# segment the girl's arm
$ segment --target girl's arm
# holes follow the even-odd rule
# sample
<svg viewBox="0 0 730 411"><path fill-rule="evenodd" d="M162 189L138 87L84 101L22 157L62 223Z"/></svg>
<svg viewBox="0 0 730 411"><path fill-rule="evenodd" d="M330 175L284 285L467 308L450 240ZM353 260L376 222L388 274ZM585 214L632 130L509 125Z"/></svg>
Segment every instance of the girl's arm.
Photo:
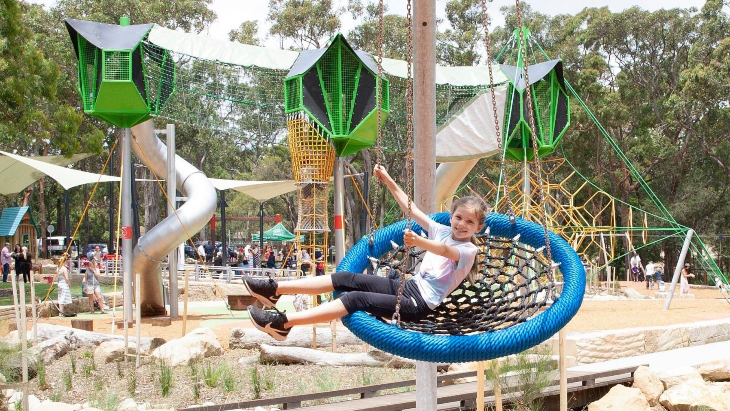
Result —
<svg viewBox="0 0 730 411"><path fill-rule="evenodd" d="M387 187L403 211L408 212L408 197L387 172L384 167L380 165L376 165L374 169L374 174L379 181ZM412 219L421 226L424 230L428 229L431 219L417 207L415 203L411 201L411 211L410 215Z"/></svg>
<svg viewBox="0 0 730 411"><path fill-rule="evenodd" d="M411 247L417 247L433 253L450 259L457 262L460 258L459 250L455 247L447 245L442 242L434 240L430 240L421 236L410 230L404 230L404 245Z"/></svg>

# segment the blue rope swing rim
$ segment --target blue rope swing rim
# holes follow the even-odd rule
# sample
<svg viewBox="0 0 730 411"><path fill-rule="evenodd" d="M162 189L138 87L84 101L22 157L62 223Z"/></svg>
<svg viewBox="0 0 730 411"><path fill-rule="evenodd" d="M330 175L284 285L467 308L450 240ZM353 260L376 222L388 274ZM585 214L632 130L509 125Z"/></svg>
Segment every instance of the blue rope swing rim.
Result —
<svg viewBox="0 0 730 411"><path fill-rule="evenodd" d="M445 363L482 361L501 357L521 352L546 340L567 324L577 312L582 302L585 289L585 270L577 254L564 239L549 231L552 259L560 265L560 270L563 275L564 283L560 297L543 312L523 323L493 332L461 336L433 335L404 330L376 319L364 312L356 312L343 317L343 324L360 339L376 348L402 357L426 362ZM390 241L403 245L403 232L408 222L404 220L378 230L374 233L375 243L370 247L368 238L361 239L345 256L338 266L338 271L363 272L369 263L368 256L378 257L392 249ZM491 213L486 218L486 226L490 227L490 235L511 238L520 233L520 242L536 248L544 246L545 232L543 226L518 218L513 225L505 214ZM450 213L440 213L429 216L436 222L449 226ZM414 221L412 229L418 233L422 229Z"/></svg>

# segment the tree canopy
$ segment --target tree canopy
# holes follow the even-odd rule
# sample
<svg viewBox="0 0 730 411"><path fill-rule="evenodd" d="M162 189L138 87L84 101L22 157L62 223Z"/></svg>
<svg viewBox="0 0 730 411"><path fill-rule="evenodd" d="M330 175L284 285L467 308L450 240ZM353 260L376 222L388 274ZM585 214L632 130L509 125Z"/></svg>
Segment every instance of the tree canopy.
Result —
<svg viewBox="0 0 730 411"><path fill-rule="evenodd" d="M636 7L615 13L605 7L578 9L572 14L547 16L522 3L522 23L529 27L547 57L562 59L567 79L678 222L717 242L719 233L730 233L730 202L727 197L730 175L730 114L726 86L730 81L730 22L722 0L708 0L700 10L692 8L649 11ZM119 131L82 113L76 82L76 61L62 21L69 17L116 24L122 15L129 15L134 23L155 23L168 28L203 33L217 18L209 8L211 0L161 1L61 0L49 9L17 0L2 0L0 23L0 149L31 155L92 153L96 155L77 166L98 173ZM211 177L270 180L291 178L291 166L282 123L278 125L261 110L257 115L228 117L247 133L237 136L178 123L177 152ZM376 54L379 42L377 5L375 1L352 0L338 9L331 0L270 0L266 22L244 21L228 35L230 40L255 45L266 44L257 34L263 25L283 49L303 50L323 47L342 27L340 21L348 12L354 19L354 27L345 35L354 47ZM564 138L562 149L575 165L586 171L585 177L625 203L651 209L652 205L631 173L603 140L602 131L578 104L572 104L572 125ZM449 0L438 29L436 46L439 65L474 65L486 63L481 2L474 0ZM354 178L348 179L346 213L351 216L347 237L350 243L365 234L356 223L364 207L356 191L366 183L361 173L371 171L373 154L364 150L347 158L347 168ZM108 239L107 210L114 197L107 187L97 191L80 237L84 242ZM407 30L406 17L386 11L384 19L383 57L404 59ZM60 198L63 190L49 179L40 186L33 206L46 222L53 222L62 230ZM400 141L403 137L402 122L398 121L386 132L385 164L401 183L405 177ZM490 27L491 59L495 59L517 25L516 9L512 6L500 9L505 25ZM288 227L296 222L296 198L291 194L266 202L266 214L281 213ZM258 203L242 195L230 194L228 215L257 215ZM237 74L223 70L205 80L211 89L225 87ZM390 210L391 200L382 196L376 218L388 221L401 218ZM222 111L203 101L185 102L210 117L221 116ZM86 203L90 189L71 189L72 204ZM230 230L248 235L259 227L245 223L229 226ZM251 89L282 90L272 79L270 84L246 84ZM81 210L73 208L72 227L80 217ZM629 218L628 209L618 210L624 220ZM151 191L146 202L161 197ZM509 61L510 55L500 55L500 61ZM150 225L158 220L147 213ZM4 198L4 205L10 205L14 199ZM382 193L371 186L371 195Z"/></svg>

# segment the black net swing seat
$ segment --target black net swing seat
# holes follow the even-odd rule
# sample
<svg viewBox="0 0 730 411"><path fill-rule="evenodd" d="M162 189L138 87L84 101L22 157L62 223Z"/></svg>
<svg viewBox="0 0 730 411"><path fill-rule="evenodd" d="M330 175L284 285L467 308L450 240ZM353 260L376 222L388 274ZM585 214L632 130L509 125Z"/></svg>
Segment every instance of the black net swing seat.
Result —
<svg viewBox="0 0 730 411"><path fill-rule="evenodd" d="M491 213L486 220L489 233L481 236L480 252L477 261L479 272L474 283L465 281L428 317L421 321L411 323L401 322L400 328L362 312L355 312L343 318L343 323L358 337L377 348L403 357L430 362L462 362L487 360L520 352L545 340L554 334L574 316L580 306L585 288L585 271L578 255L562 238L549 232L553 262L548 262L541 249L545 242L544 227L518 218L513 224L506 215ZM375 241L372 246L365 237L349 251L338 267L339 271L362 272L371 262L367 256L384 256L382 264L396 270L410 264L393 259L404 249L393 249L392 242L402 246L402 234L407 222L402 221L375 232ZM558 266L564 281L561 293L557 295L554 284L549 276L550 267ZM438 223L449 224L449 213L441 213L430 216ZM420 232L421 228L414 224L413 231Z"/></svg>
<svg viewBox="0 0 730 411"><path fill-rule="evenodd" d="M513 238L508 238L493 236L488 232L476 236L479 250L476 257L477 275L464 281L437 307L423 320L416 322L401 321L400 328L427 334L462 335L493 331L511 326L526 321L552 302L554 297L555 286L550 274L549 266L542 252L543 248L534 249L519 242L519 235ZM399 276L405 272L407 277L413 275L425 252L421 251L412 251L408 258L397 258L406 254L406 246L399 246L381 256L376 265L378 271L386 271L390 277L395 272Z"/></svg>

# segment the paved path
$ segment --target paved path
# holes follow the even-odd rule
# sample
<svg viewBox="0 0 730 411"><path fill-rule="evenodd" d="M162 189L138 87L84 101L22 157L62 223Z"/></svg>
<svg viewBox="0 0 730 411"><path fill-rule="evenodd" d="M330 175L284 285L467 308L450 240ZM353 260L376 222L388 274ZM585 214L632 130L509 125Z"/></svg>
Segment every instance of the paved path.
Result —
<svg viewBox="0 0 730 411"><path fill-rule="evenodd" d="M648 364L653 371L660 371L672 369L684 366L694 366L705 363L726 358L730 358L730 341L725 341L698 346L681 348L665 351L606 361L598 363L581 365L568 368L571 371L596 372L604 371L612 369Z"/></svg>

